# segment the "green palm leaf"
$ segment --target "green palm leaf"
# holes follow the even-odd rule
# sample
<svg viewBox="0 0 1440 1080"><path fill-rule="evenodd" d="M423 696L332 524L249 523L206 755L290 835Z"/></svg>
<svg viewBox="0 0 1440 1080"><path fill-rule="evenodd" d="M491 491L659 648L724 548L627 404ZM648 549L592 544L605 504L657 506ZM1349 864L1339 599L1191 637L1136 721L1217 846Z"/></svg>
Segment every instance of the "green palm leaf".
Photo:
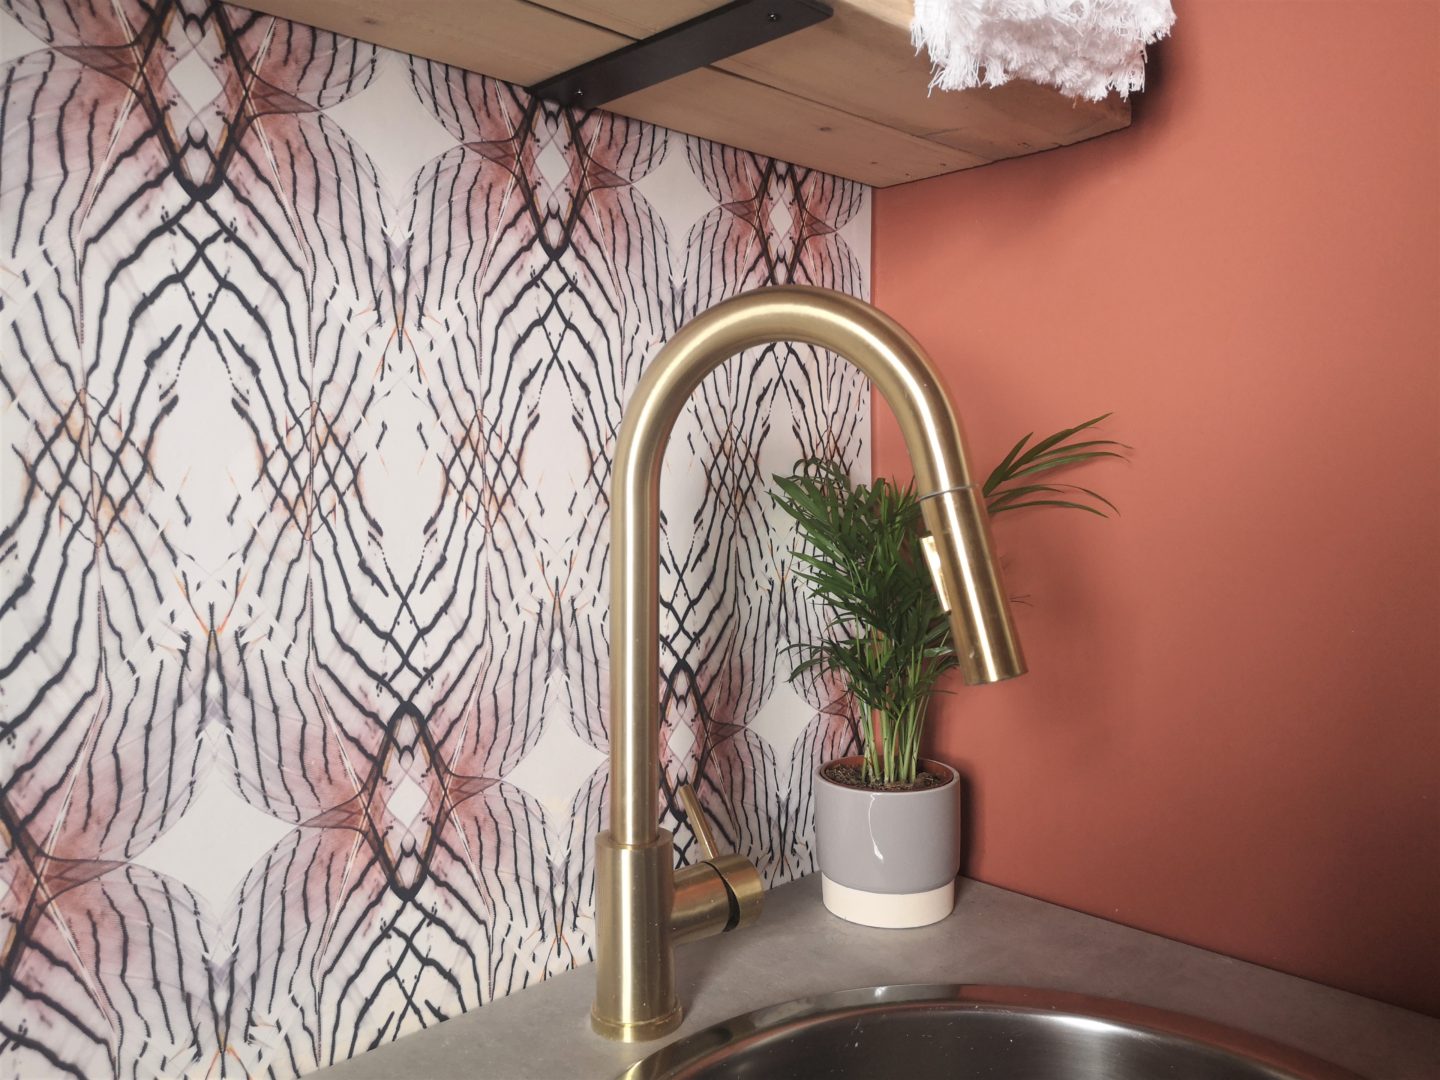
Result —
<svg viewBox="0 0 1440 1080"><path fill-rule="evenodd" d="M941 678L957 665L949 620L940 606L917 541L924 530L918 497L910 484L900 486L882 478L869 485L854 484L841 464L823 458L798 461L791 475L774 477L773 502L797 523L797 540L791 572L825 608L823 639L791 644L783 650L793 658L791 680L831 674L844 678L859 705L884 717L878 733L868 724L859 725L864 741L866 776L872 780L914 780L926 705ZM1018 440L983 483L989 513L1041 507L1074 509L1104 517L1118 511L1111 501L1088 487L1052 482L1051 474L1125 456L1130 448L1114 440L1094 437L1094 428L1111 415L1106 413L1033 442L1033 432Z"/></svg>

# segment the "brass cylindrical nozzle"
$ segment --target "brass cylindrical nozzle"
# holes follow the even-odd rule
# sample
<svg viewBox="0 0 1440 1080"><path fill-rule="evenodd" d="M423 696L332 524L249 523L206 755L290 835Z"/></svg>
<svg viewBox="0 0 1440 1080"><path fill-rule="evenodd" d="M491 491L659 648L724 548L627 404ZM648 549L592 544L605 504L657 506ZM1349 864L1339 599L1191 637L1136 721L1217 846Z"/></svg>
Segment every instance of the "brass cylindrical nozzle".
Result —
<svg viewBox="0 0 1440 1080"><path fill-rule="evenodd" d="M943 606L949 615L962 677L967 684L994 683L1026 673L1025 660L1009 614L1009 606L992 551L987 515L980 491L970 484L921 497L921 511L929 532L921 544Z"/></svg>

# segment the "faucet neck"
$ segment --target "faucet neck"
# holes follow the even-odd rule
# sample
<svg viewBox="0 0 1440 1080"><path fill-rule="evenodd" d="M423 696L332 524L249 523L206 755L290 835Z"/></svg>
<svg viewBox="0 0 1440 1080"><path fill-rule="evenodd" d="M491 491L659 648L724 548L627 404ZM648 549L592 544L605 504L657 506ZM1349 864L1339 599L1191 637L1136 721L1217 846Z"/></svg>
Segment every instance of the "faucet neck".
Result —
<svg viewBox="0 0 1440 1080"><path fill-rule="evenodd" d="M913 459L917 486L922 495L965 487L971 483L958 423L935 370L917 342L896 323L863 301L827 289L794 286L757 289L712 307L681 329L650 362L627 408L614 458L612 483L611 616L612 668L609 722L612 762L609 827L619 844L644 844L654 839L657 829L659 699L658 646L659 487L662 458L676 418L699 383L719 364L744 349L785 341L798 341L836 352L860 367L895 413Z"/></svg>
<svg viewBox="0 0 1440 1080"><path fill-rule="evenodd" d="M630 1040L656 1037L680 1023L681 1010L673 984L674 942L722 931L754 917L764 888L759 874L741 855L711 859L673 875L671 836L658 825L660 707L659 646L659 495L662 458L677 416L701 380L721 362L745 349L781 341L802 342L839 353L861 369L892 408L912 457L919 492L922 513L935 541L926 549L944 596L959 599L950 609L962 671L972 681L988 681L1024 670L991 554L983 502L970 481L960 428L929 359L905 330L867 304L840 293L805 286L758 289L717 305L691 321L652 359L627 407L613 461L611 575L610 829L596 840L596 1000L591 1023L608 1037Z"/></svg>

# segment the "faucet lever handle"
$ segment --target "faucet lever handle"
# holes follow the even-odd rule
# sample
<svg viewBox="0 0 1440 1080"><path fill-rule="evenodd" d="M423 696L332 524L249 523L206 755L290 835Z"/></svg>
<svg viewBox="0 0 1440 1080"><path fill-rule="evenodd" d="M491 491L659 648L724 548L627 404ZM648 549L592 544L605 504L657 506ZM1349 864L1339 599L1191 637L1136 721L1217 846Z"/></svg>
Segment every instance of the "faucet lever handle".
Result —
<svg viewBox="0 0 1440 1080"><path fill-rule="evenodd" d="M719 851L712 831L706 819L693 787L688 781L680 786L678 793L691 829L700 846L705 860L715 860L719 855Z"/></svg>

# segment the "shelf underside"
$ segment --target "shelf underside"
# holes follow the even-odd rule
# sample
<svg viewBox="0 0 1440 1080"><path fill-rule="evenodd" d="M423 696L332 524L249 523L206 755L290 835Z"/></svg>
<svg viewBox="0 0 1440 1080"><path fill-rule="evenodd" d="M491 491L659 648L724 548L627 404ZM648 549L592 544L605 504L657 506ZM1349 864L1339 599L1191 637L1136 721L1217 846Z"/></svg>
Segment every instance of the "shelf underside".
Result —
<svg viewBox="0 0 1440 1080"><path fill-rule="evenodd" d="M883 187L1066 145L1129 126L1130 105L1114 97L1101 103L1075 101L1029 82L956 93L928 93L929 65L909 44L910 0L833 0L834 16L825 22L609 103L613 112ZM251 0L260 10L523 85L530 85L719 6L717 0Z"/></svg>

